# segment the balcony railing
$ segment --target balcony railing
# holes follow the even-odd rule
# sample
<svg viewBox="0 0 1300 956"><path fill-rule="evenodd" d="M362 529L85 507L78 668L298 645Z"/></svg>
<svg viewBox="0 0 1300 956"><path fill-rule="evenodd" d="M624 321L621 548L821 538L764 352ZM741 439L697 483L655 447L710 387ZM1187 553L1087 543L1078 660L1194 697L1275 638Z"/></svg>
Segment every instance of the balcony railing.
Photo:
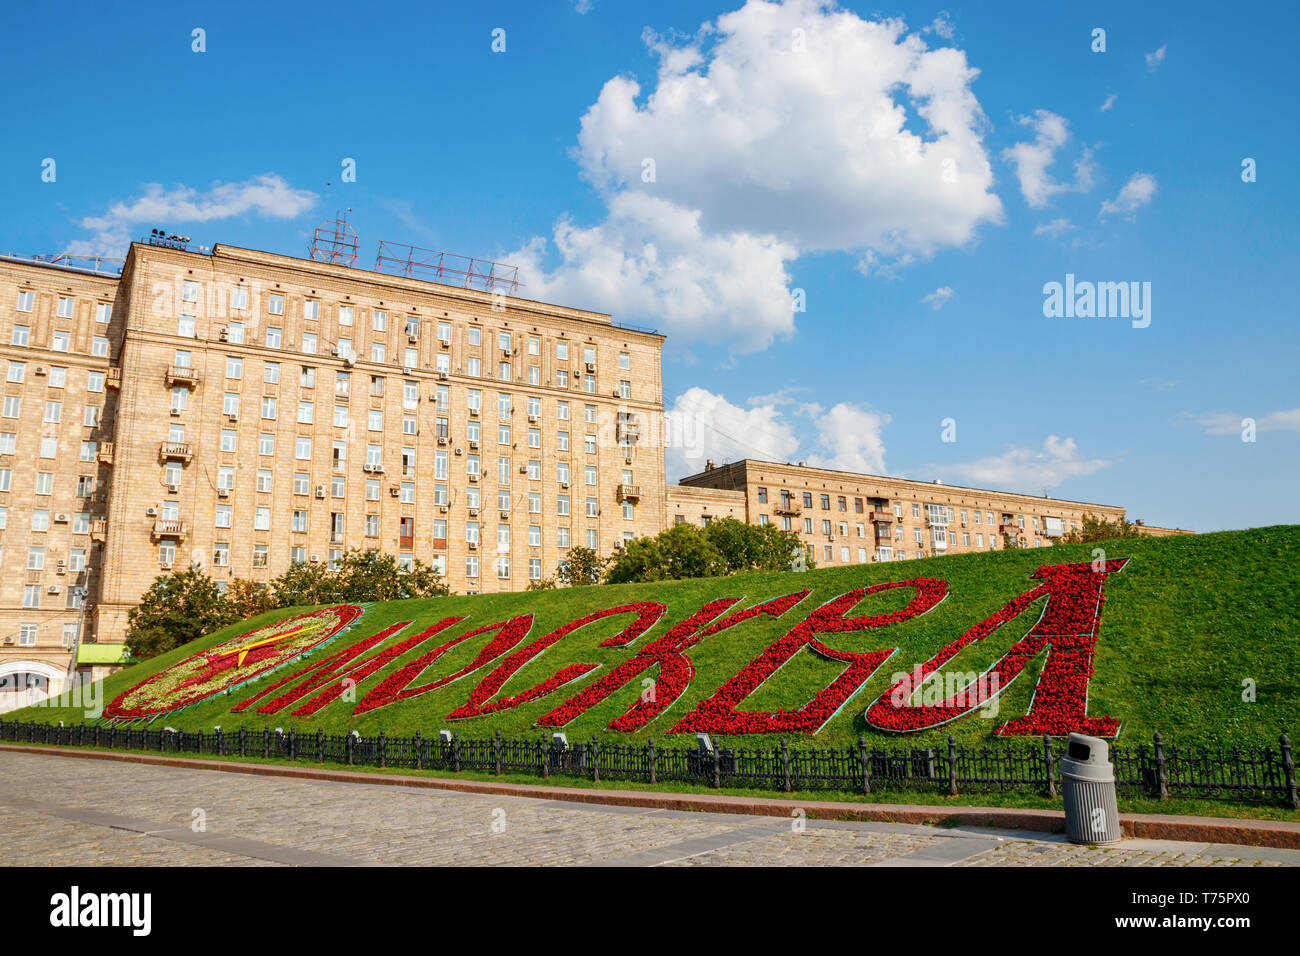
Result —
<svg viewBox="0 0 1300 956"><path fill-rule="evenodd" d="M112 465L114 460L114 442L104 442L99 445L97 452L97 461L101 464Z"/></svg>
<svg viewBox="0 0 1300 956"><path fill-rule="evenodd" d="M799 516L801 513L801 507L797 504L788 501L778 504L774 509L775 514L779 516Z"/></svg>
<svg viewBox="0 0 1300 956"><path fill-rule="evenodd" d="M178 519L157 519L154 524L152 534L155 539L168 538L184 539L187 535L187 527L185 521Z"/></svg>
<svg viewBox="0 0 1300 956"><path fill-rule="evenodd" d="M623 501L639 501L641 495L639 485L631 484L618 484L616 491L618 500Z"/></svg>
<svg viewBox="0 0 1300 956"><path fill-rule="evenodd" d="M169 442L165 441L160 444L159 457L163 460L179 460L188 464L192 457L192 445L187 442Z"/></svg>
<svg viewBox="0 0 1300 956"><path fill-rule="evenodd" d="M180 385L194 387L199 384L199 374L193 367L172 365L168 367L165 376L167 386Z"/></svg>
<svg viewBox="0 0 1300 956"><path fill-rule="evenodd" d="M873 522L888 523L892 523L896 520L896 516L891 512L883 510L874 510L868 513L868 520Z"/></svg>
<svg viewBox="0 0 1300 956"><path fill-rule="evenodd" d="M108 388L120 389L121 383L121 367L112 367L107 370L105 382Z"/></svg>
<svg viewBox="0 0 1300 956"><path fill-rule="evenodd" d="M92 521L90 527L90 534L93 541L102 542L106 540L107 528L107 521L103 518L97 518Z"/></svg>

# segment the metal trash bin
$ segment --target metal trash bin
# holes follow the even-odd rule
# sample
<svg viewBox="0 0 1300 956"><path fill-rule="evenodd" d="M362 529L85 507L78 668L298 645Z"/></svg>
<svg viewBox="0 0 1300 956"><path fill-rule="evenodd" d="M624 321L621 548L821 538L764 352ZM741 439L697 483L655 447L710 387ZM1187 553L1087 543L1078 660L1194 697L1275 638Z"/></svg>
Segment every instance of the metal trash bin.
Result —
<svg viewBox="0 0 1300 956"><path fill-rule="evenodd" d="M1122 836L1117 805L1114 772L1108 758L1109 746L1103 739L1074 733L1068 737L1067 751L1060 764L1067 834L1070 841L1077 844L1105 844L1118 842Z"/></svg>

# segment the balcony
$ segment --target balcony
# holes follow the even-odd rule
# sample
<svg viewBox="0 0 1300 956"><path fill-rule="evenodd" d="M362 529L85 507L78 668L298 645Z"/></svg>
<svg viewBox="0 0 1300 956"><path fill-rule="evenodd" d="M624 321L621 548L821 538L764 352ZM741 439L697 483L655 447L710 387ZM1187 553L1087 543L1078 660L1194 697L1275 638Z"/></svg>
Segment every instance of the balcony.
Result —
<svg viewBox="0 0 1300 956"><path fill-rule="evenodd" d="M1014 537L1019 535L1022 530L1017 523L1001 523L998 528L999 534L1010 535Z"/></svg>
<svg viewBox="0 0 1300 956"><path fill-rule="evenodd" d="M107 521L103 518L98 518L91 521L90 532L92 540L101 543L106 540L107 532Z"/></svg>
<svg viewBox="0 0 1300 956"><path fill-rule="evenodd" d="M618 422L616 428L616 440L623 443L626 438L626 443L631 444L636 443L639 439L640 434L639 425L633 422Z"/></svg>
<svg viewBox="0 0 1300 956"><path fill-rule="evenodd" d="M181 385L190 388L197 387L200 379L197 371L191 367L173 365L168 367L164 377L168 386Z"/></svg>
<svg viewBox="0 0 1300 956"><path fill-rule="evenodd" d="M116 389L120 389L121 385L121 367L112 367L107 370L105 383L108 388Z"/></svg>
<svg viewBox="0 0 1300 956"><path fill-rule="evenodd" d="M104 442L99 445L97 453L97 461L101 464L108 465L112 465L114 461L114 442Z"/></svg>
<svg viewBox="0 0 1300 956"><path fill-rule="evenodd" d="M167 538L182 540L186 538L188 533L186 523L179 519L165 519L161 518L154 521L152 536L155 540Z"/></svg>
<svg viewBox="0 0 1300 956"><path fill-rule="evenodd" d="M187 442L165 442L160 443L159 454L160 460L166 461L171 460L189 463L192 458L192 444Z"/></svg>
<svg viewBox="0 0 1300 956"><path fill-rule="evenodd" d="M774 513L779 516L785 516L796 517L801 514L801 507L797 504L791 501L786 501L777 505L774 509Z"/></svg>
<svg viewBox="0 0 1300 956"><path fill-rule="evenodd" d="M639 485L629 484L619 484L616 489L616 494L619 501L639 501L640 497L640 489Z"/></svg>
<svg viewBox="0 0 1300 956"><path fill-rule="evenodd" d="M879 523L892 523L897 520L895 515L891 512L883 510L874 510L868 513L867 517L869 521Z"/></svg>

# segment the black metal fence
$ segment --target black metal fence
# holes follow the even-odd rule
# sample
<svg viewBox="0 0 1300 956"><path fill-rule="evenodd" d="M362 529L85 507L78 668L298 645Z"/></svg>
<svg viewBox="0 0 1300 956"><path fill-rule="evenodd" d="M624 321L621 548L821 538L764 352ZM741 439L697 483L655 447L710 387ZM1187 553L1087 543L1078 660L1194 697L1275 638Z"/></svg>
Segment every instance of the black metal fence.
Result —
<svg viewBox="0 0 1300 956"><path fill-rule="evenodd" d="M275 758L353 765L461 772L506 773L648 783L672 783L768 790L872 793L905 790L948 794L1002 792L1057 794L1060 776L1057 743L1049 736L1034 744L973 748L958 745L950 735L946 747L870 746L864 738L843 748L791 748L786 741L767 749L726 746L718 739L710 747L658 746L652 738L644 744L608 743L593 736L588 743L560 744L550 738L463 738L457 735L389 737L382 731L372 736L264 728L204 731L0 721L0 741L169 753ZM1278 747L1167 745L1158 732L1150 745L1110 747L1119 793L1163 799L1181 797L1278 804L1300 810L1295 764L1288 735L1281 735Z"/></svg>

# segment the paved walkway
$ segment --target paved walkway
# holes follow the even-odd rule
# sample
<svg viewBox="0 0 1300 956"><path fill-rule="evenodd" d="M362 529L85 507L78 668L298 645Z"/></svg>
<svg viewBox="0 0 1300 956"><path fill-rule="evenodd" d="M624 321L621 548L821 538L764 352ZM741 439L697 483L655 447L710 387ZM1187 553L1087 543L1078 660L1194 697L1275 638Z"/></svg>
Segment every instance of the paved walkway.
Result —
<svg viewBox="0 0 1300 956"><path fill-rule="evenodd" d="M598 865L834 865L977 866L1018 865L1267 866L1300 865L1300 851L1199 843L1129 840L1110 848L1076 847L1055 835L900 824L824 821L611 806L517 797L275 777L237 776L222 772L0 751L0 865Z"/></svg>

